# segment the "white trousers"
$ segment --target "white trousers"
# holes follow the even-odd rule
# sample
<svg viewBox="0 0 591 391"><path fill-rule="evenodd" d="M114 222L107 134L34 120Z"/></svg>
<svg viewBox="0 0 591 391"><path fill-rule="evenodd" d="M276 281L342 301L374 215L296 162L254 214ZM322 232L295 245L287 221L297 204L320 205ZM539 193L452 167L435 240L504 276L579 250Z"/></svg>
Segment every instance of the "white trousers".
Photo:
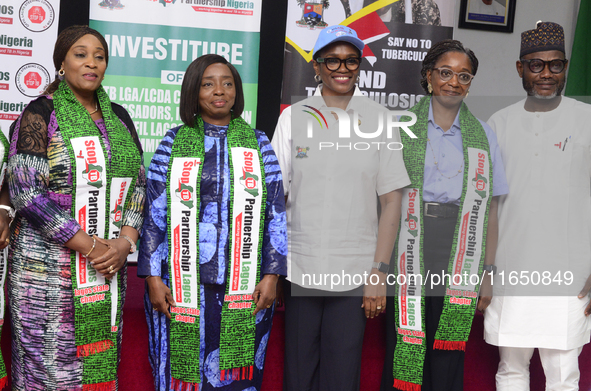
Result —
<svg viewBox="0 0 591 391"><path fill-rule="evenodd" d="M578 387L580 375L578 363L578 357L582 350L582 346L571 350L544 349L540 348L538 349L546 380L546 391L576 391L580 389ZM497 391L530 391L530 375L529 371L530 361L535 348L499 347L500 361L496 377L496 387Z"/></svg>

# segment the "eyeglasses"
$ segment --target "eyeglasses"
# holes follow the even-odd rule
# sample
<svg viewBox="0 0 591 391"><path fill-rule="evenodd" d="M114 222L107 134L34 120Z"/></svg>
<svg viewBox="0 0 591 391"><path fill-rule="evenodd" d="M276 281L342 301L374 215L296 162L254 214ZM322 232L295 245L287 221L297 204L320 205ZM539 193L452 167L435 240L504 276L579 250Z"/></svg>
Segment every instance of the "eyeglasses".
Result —
<svg viewBox="0 0 591 391"><path fill-rule="evenodd" d="M569 60L563 59L555 59L546 61L539 59L531 59L527 60L519 60L523 63L527 63L529 70L533 73L539 73L543 71L547 64L551 73L558 74L562 72L565 68Z"/></svg>
<svg viewBox="0 0 591 391"><path fill-rule="evenodd" d="M455 72L450 69L446 68L433 68L439 72L439 77L442 81L446 82L452 79L454 75L457 75L459 83L463 85L468 85L475 76L467 72Z"/></svg>
<svg viewBox="0 0 591 391"><path fill-rule="evenodd" d="M331 71L335 71L339 69L344 62L346 69L350 71L354 71L358 69L362 60L361 58L357 57L350 57L346 59L332 58L318 58L315 60L319 63L324 63L327 69Z"/></svg>

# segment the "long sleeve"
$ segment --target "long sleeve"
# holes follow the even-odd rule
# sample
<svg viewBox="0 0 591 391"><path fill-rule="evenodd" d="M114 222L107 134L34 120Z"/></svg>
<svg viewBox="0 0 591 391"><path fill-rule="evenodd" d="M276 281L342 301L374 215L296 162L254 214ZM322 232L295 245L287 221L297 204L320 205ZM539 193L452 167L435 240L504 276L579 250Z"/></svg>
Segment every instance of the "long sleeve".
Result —
<svg viewBox="0 0 591 391"><path fill-rule="evenodd" d="M49 174L48 149L48 130L47 121L42 114L44 110L43 104L38 101L33 101L25 110L16 126L12 135L11 151L17 151L9 159L7 174L11 200L17 212L17 219L24 218L46 238L53 240L58 243L63 244L73 237L80 228L79 224L73 219L69 211L62 207L49 196L48 187L50 181Z"/></svg>
<svg viewBox="0 0 591 391"><path fill-rule="evenodd" d="M167 132L156 151L153 157L147 174L146 199L144 210L144 220L138 260L138 276L142 277L149 276L168 276L168 270L166 266L168 262L167 219L167 205L166 182L173 140L179 128L175 128Z"/></svg>
<svg viewBox="0 0 591 391"><path fill-rule="evenodd" d="M264 133L257 131L257 136L263 160L267 190L267 195L265 215L265 222L263 239L262 258L261 274L274 274L287 275L287 266L286 262L287 250L287 236L286 217L283 186L281 169L278 160L268 139Z"/></svg>
<svg viewBox="0 0 591 391"><path fill-rule="evenodd" d="M144 208L146 196L146 177L144 164L142 155L141 159L142 161L138 175L136 179L135 186L128 205L124 212L124 216L122 224L135 228L140 233L143 224Z"/></svg>

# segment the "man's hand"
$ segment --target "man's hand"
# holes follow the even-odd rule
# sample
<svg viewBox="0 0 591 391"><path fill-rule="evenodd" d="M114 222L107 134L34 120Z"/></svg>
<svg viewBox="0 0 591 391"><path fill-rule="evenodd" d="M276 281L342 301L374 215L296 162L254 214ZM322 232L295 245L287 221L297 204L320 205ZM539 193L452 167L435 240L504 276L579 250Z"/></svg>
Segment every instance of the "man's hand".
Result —
<svg viewBox="0 0 591 391"><path fill-rule="evenodd" d="M492 272L484 272L479 293L478 303L477 304L477 308L480 312L484 313L485 309L488 307L491 302L492 298L492 283L491 285L492 277Z"/></svg>
<svg viewBox="0 0 591 391"><path fill-rule="evenodd" d="M361 307L364 308L366 318L373 318L378 315L386 309L386 292L387 288L386 283L386 274L373 269L368 280L366 285L364 287L364 293L363 302ZM374 285L371 281L378 281L378 283ZM375 275L378 277L373 277Z"/></svg>
<svg viewBox="0 0 591 391"><path fill-rule="evenodd" d="M589 300L589 296L588 296L591 289L591 274L586 281L585 285L581 291L578 296L579 299L585 299ZM591 302L590 300L584 311L585 316L589 316L591 313Z"/></svg>

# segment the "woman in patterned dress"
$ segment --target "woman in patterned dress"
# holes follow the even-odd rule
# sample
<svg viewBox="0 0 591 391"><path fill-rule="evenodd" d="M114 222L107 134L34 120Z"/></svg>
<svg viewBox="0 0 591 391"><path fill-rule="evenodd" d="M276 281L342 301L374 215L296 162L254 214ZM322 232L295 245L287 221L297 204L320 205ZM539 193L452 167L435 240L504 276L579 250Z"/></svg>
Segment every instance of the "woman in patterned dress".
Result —
<svg viewBox="0 0 591 391"><path fill-rule="evenodd" d="M143 220L143 207L145 195L145 175L141 158L141 147L132 121L124 108L110 101L101 85L108 62L108 46L101 34L85 26L74 26L62 31L56 42L53 59L60 77L49 85L44 95L32 101L11 127L8 178L11 199L16 210L10 250L9 291L12 326L12 387L16 390L116 390L116 375L121 337L121 313L126 287L126 256L134 250ZM105 191L112 186L113 192Z"/></svg>
<svg viewBox="0 0 591 391"><path fill-rule="evenodd" d="M286 275L287 242L284 199L280 168L269 141L263 132L251 129L240 117L244 106L241 78L236 69L220 55L205 55L195 60L187 69L181 90L180 111L184 125L168 131L154 155L148 173L146 213L138 262L138 276L146 277L145 307L150 339L150 360L153 370L156 390L195 390L254 391L260 389L266 350L272 322L276 284L279 275ZM259 245L256 269L261 277L243 292L240 300L230 289L234 280L229 272L235 264L236 235L246 237L244 232L232 229L238 226L236 215L242 194L253 202L262 193L267 194L260 213L251 213L261 221L251 228L260 227ZM242 321L252 326L232 335L237 340L250 333L250 345L245 364L224 368L224 354L235 346L227 337L239 323L224 323L238 304L247 308ZM176 269L170 267L179 265L178 253L186 254L171 231L180 225L183 244L196 246L187 253L196 254L190 263L179 262L183 271L198 274L175 284ZM240 168L239 155L246 149L235 145L248 142L255 164L249 175ZM194 326L182 339L173 329L189 324ZM183 179L186 171L196 159L201 169ZM191 287L198 298L188 303L184 295ZM183 234L192 220L198 233ZM176 343L183 358L175 359ZM197 207L191 218L178 217L192 212ZM248 226L248 218L244 217L244 229ZM177 169L176 162L182 162L182 169ZM236 346L242 350L247 343ZM247 242L240 240L245 250ZM257 246L253 245L253 255Z"/></svg>

